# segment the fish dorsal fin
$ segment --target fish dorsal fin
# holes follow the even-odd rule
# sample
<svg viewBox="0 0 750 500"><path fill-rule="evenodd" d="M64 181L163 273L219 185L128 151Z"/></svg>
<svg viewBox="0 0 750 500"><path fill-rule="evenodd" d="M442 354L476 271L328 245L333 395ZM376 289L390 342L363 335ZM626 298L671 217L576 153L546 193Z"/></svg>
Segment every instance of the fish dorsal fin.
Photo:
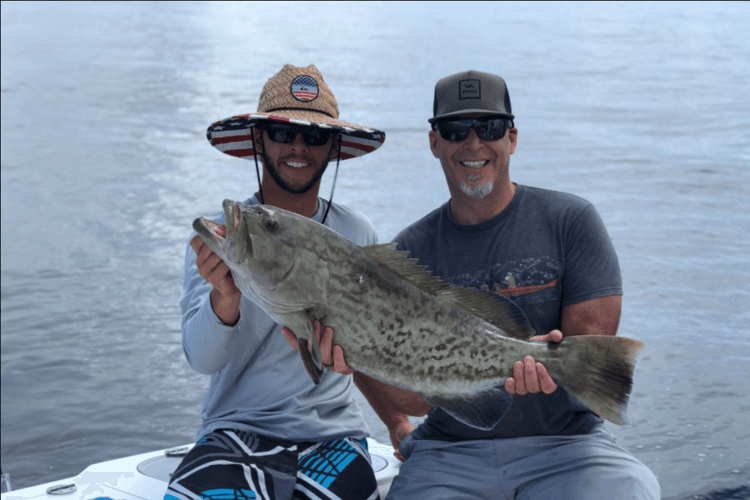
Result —
<svg viewBox="0 0 750 500"><path fill-rule="evenodd" d="M450 284L437 277L433 276L431 272L427 270L427 266L417 265L418 259L408 258L410 251L395 251L396 243L388 243L386 244L374 245L362 247L363 252L370 258L408 283L418 288L427 293L435 295L445 290L452 288Z"/></svg>
<svg viewBox="0 0 750 500"><path fill-rule="evenodd" d="M472 288L452 287L439 294L442 299L452 302L467 309L485 321L501 329L506 336L521 340L526 340L537 334L531 325L526 315L522 309L510 300L496 293Z"/></svg>
<svg viewBox="0 0 750 500"><path fill-rule="evenodd" d="M527 340L536 333L531 326L523 310L506 298L494 293L471 288L455 287L447 283L427 270L427 266L417 265L418 259L408 258L410 251L396 251L396 242L362 247L365 254L385 268L398 276L408 283L427 293L434 295L445 301L469 310L483 320L503 330L504 335L522 340Z"/></svg>

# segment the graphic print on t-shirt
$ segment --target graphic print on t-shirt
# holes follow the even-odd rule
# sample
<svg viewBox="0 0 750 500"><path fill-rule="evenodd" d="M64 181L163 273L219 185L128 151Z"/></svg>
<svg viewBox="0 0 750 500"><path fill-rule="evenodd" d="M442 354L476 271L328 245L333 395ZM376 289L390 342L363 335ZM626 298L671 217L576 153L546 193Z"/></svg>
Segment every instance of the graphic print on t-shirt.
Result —
<svg viewBox="0 0 750 500"><path fill-rule="evenodd" d="M507 297L517 297L542 291L557 286L559 272L552 259L546 256L524 259L517 261L509 261L495 264L488 269L481 270L473 274L462 274L445 279L457 286L475 288L494 292Z"/></svg>

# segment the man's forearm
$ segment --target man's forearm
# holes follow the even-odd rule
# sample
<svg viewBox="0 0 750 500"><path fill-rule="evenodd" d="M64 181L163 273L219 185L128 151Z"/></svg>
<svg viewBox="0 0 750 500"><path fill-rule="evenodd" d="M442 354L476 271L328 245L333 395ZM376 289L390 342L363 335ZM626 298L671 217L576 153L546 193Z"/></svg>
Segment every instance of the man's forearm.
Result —
<svg viewBox="0 0 750 500"><path fill-rule="evenodd" d="M221 294L215 287L210 294L211 305L214 312L219 319L227 326L233 326L238 322L240 313L239 307L241 295L233 296L228 296Z"/></svg>
<svg viewBox="0 0 750 500"><path fill-rule="evenodd" d="M395 427L408 420L408 415L415 416L425 416L431 407L426 403L422 397L415 393L394 387L357 372L354 376L354 382L383 422L390 428Z"/></svg>

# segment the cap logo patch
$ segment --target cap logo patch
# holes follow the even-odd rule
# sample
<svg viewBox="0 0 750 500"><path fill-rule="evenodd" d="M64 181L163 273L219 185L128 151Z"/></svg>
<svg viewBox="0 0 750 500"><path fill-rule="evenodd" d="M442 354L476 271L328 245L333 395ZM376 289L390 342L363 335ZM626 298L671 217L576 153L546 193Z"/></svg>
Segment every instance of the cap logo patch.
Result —
<svg viewBox="0 0 750 500"><path fill-rule="evenodd" d="M296 77L292 82L291 87L291 92L296 99L302 102L308 102L314 100L318 95L318 84L312 77L304 75Z"/></svg>
<svg viewBox="0 0 750 500"><path fill-rule="evenodd" d="M472 79L468 80L463 80L459 81L459 100L470 99L481 99L481 84L479 79Z"/></svg>

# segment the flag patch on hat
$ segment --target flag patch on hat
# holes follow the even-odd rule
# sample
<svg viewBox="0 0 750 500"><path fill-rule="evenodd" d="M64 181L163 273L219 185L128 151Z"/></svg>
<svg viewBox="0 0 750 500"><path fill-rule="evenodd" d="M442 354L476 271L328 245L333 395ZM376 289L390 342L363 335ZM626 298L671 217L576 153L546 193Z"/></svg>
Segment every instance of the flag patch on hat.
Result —
<svg viewBox="0 0 750 500"><path fill-rule="evenodd" d="M296 99L303 102L311 101L317 97L318 93L318 84L312 77L304 75L296 77L292 82L291 87L291 92Z"/></svg>

